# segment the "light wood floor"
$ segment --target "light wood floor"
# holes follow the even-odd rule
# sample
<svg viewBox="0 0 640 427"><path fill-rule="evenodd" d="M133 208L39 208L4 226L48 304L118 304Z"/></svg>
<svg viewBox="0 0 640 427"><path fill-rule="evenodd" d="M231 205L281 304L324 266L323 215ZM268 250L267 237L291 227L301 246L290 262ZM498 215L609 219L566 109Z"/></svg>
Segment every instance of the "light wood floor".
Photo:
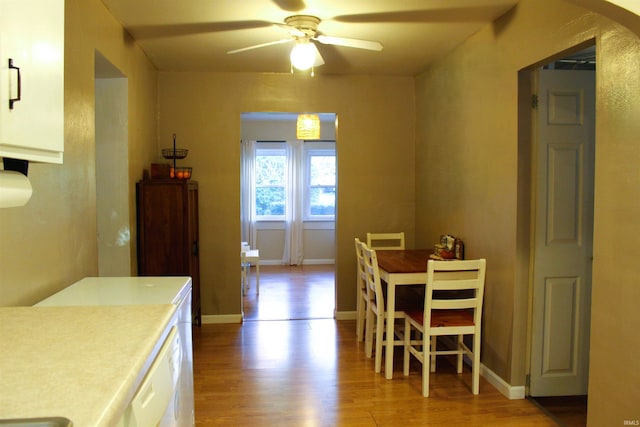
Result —
<svg viewBox="0 0 640 427"><path fill-rule="evenodd" d="M333 265L307 265L303 266L261 266L260 283L260 294L256 295L255 289L256 283L255 271L253 267L250 275L251 285L243 300L244 317L245 321L261 320L281 320L333 318L335 305L335 278Z"/></svg>
<svg viewBox="0 0 640 427"><path fill-rule="evenodd" d="M479 396L473 396L470 391L471 378L468 370L459 376L447 360L439 361L438 372L431 377L430 398L421 397L421 365L412 363L411 375L403 377L401 366L401 352L396 352L394 380L386 380L383 375L374 373L373 359L365 358L362 343L358 343L355 334L355 321L337 321L333 320L333 294L331 290L328 306L318 310L318 316L295 311L301 306L323 305L323 298L282 294L274 283L288 279L269 277L270 273L278 275L278 268L261 267L261 291L258 297L248 295L245 301L245 314L251 313L254 320L239 324L206 324L194 329L194 377L196 426L365 426L429 425L456 426L557 426L555 422L529 400L508 400L481 377ZM291 289L299 288L305 281L301 272L295 269L286 272L297 285L289 282ZM260 307L265 301L276 301L278 308L273 310ZM322 287L321 273L310 282ZM257 320L261 318L301 320ZM280 294L277 298L269 295L272 291ZM309 271L320 267L303 267ZM333 281L332 267L328 276Z"/></svg>

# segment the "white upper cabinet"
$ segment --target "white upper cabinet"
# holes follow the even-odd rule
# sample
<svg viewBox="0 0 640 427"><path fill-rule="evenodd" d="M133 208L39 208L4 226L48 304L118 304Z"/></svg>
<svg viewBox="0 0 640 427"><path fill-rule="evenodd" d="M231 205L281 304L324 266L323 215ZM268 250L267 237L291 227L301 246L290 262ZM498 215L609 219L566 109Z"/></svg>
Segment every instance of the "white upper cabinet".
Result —
<svg viewBox="0 0 640 427"><path fill-rule="evenodd" d="M0 0L0 156L38 162L62 163L64 147L64 0Z"/></svg>

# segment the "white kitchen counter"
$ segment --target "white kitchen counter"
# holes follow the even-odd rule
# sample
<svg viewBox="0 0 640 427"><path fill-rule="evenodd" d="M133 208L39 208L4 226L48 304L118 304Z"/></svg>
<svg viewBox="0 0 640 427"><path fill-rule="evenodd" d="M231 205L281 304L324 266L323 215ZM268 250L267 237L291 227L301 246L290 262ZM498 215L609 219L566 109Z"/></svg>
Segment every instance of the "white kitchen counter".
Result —
<svg viewBox="0 0 640 427"><path fill-rule="evenodd" d="M158 351L176 307L170 304L162 305L97 306L85 307L0 307L0 419L15 418L60 416L68 418L77 426L108 426L117 423L142 380L143 376Z"/></svg>

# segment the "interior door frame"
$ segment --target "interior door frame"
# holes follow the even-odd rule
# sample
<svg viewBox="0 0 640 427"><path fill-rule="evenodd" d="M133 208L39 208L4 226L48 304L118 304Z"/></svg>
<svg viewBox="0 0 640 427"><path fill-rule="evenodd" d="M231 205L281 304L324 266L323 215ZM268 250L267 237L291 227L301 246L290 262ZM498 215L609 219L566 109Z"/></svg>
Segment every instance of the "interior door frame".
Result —
<svg viewBox="0 0 640 427"><path fill-rule="evenodd" d="M96 241L98 257L97 263L99 276L129 276L136 268L136 258L135 249L131 244L130 188L128 137L128 77L96 49L95 54L94 90L95 130L95 169L96 223Z"/></svg>
<svg viewBox="0 0 640 427"><path fill-rule="evenodd" d="M535 250L535 227L536 193L535 182L538 164L536 151L537 131L537 111L533 105L537 101L538 85L536 70L545 65L597 44L596 39L589 39L579 44L536 62L520 70L518 74L518 158L517 235L516 242L517 252L515 274L515 280L523 285L516 287L514 298L514 325L524 325L526 333L514 336L514 348L519 345L524 349L524 364L520 365L514 359L511 383L524 382L522 398L530 395L529 378L531 370L533 298ZM522 370L516 369L522 365ZM597 147L597 134L595 143Z"/></svg>
<svg viewBox="0 0 640 427"><path fill-rule="evenodd" d="M329 112L322 112L318 111L317 114L324 115L333 115L333 119L331 123L334 129L334 136L333 140L334 146L336 163L335 180L336 195L335 202L335 215L333 221L325 221L333 223L333 249L334 255L333 270L334 276L333 299L333 317L337 319L338 293L336 277L338 242L337 241L338 207L338 170L337 166L338 158L338 115L337 111ZM290 116L297 116L303 112L266 111L256 111L249 113L240 114L241 140L245 138L243 130L243 123L246 119L245 115L249 114L266 115L259 121L270 122L289 121ZM269 134L262 140L267 141L283 142L298 139L285 134L274 136ZM244 295L240 292L241 319L245 319L244 304ZM240 237L240 242L242 239L242 226L241 224ZM269 260L262 265L270 265ZM327 123L326 120L321 119L321 122ZM239 169L239 176L243 175ZM249 139L255 138L253 134ZM275 230L280 230L276 225ZM325 141L322 137L319 141ZM328 137L327 141L332 140ZM242 205L239 209L242 210Z"/></svg>

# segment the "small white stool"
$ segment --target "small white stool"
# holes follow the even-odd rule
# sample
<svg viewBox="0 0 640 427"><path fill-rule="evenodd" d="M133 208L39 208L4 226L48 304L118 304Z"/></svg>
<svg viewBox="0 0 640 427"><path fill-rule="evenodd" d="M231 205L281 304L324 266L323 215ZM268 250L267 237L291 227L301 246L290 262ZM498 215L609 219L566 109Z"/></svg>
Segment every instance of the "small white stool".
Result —
<svg viewBox="0 0 640 427"><path fill-rule="evenodd" d="M242 244L241 257L242 279L243 295L245 295L250 286L250 269L252 262L256 267L256 294L259 294L259 249L246 249Z"/></svg>

